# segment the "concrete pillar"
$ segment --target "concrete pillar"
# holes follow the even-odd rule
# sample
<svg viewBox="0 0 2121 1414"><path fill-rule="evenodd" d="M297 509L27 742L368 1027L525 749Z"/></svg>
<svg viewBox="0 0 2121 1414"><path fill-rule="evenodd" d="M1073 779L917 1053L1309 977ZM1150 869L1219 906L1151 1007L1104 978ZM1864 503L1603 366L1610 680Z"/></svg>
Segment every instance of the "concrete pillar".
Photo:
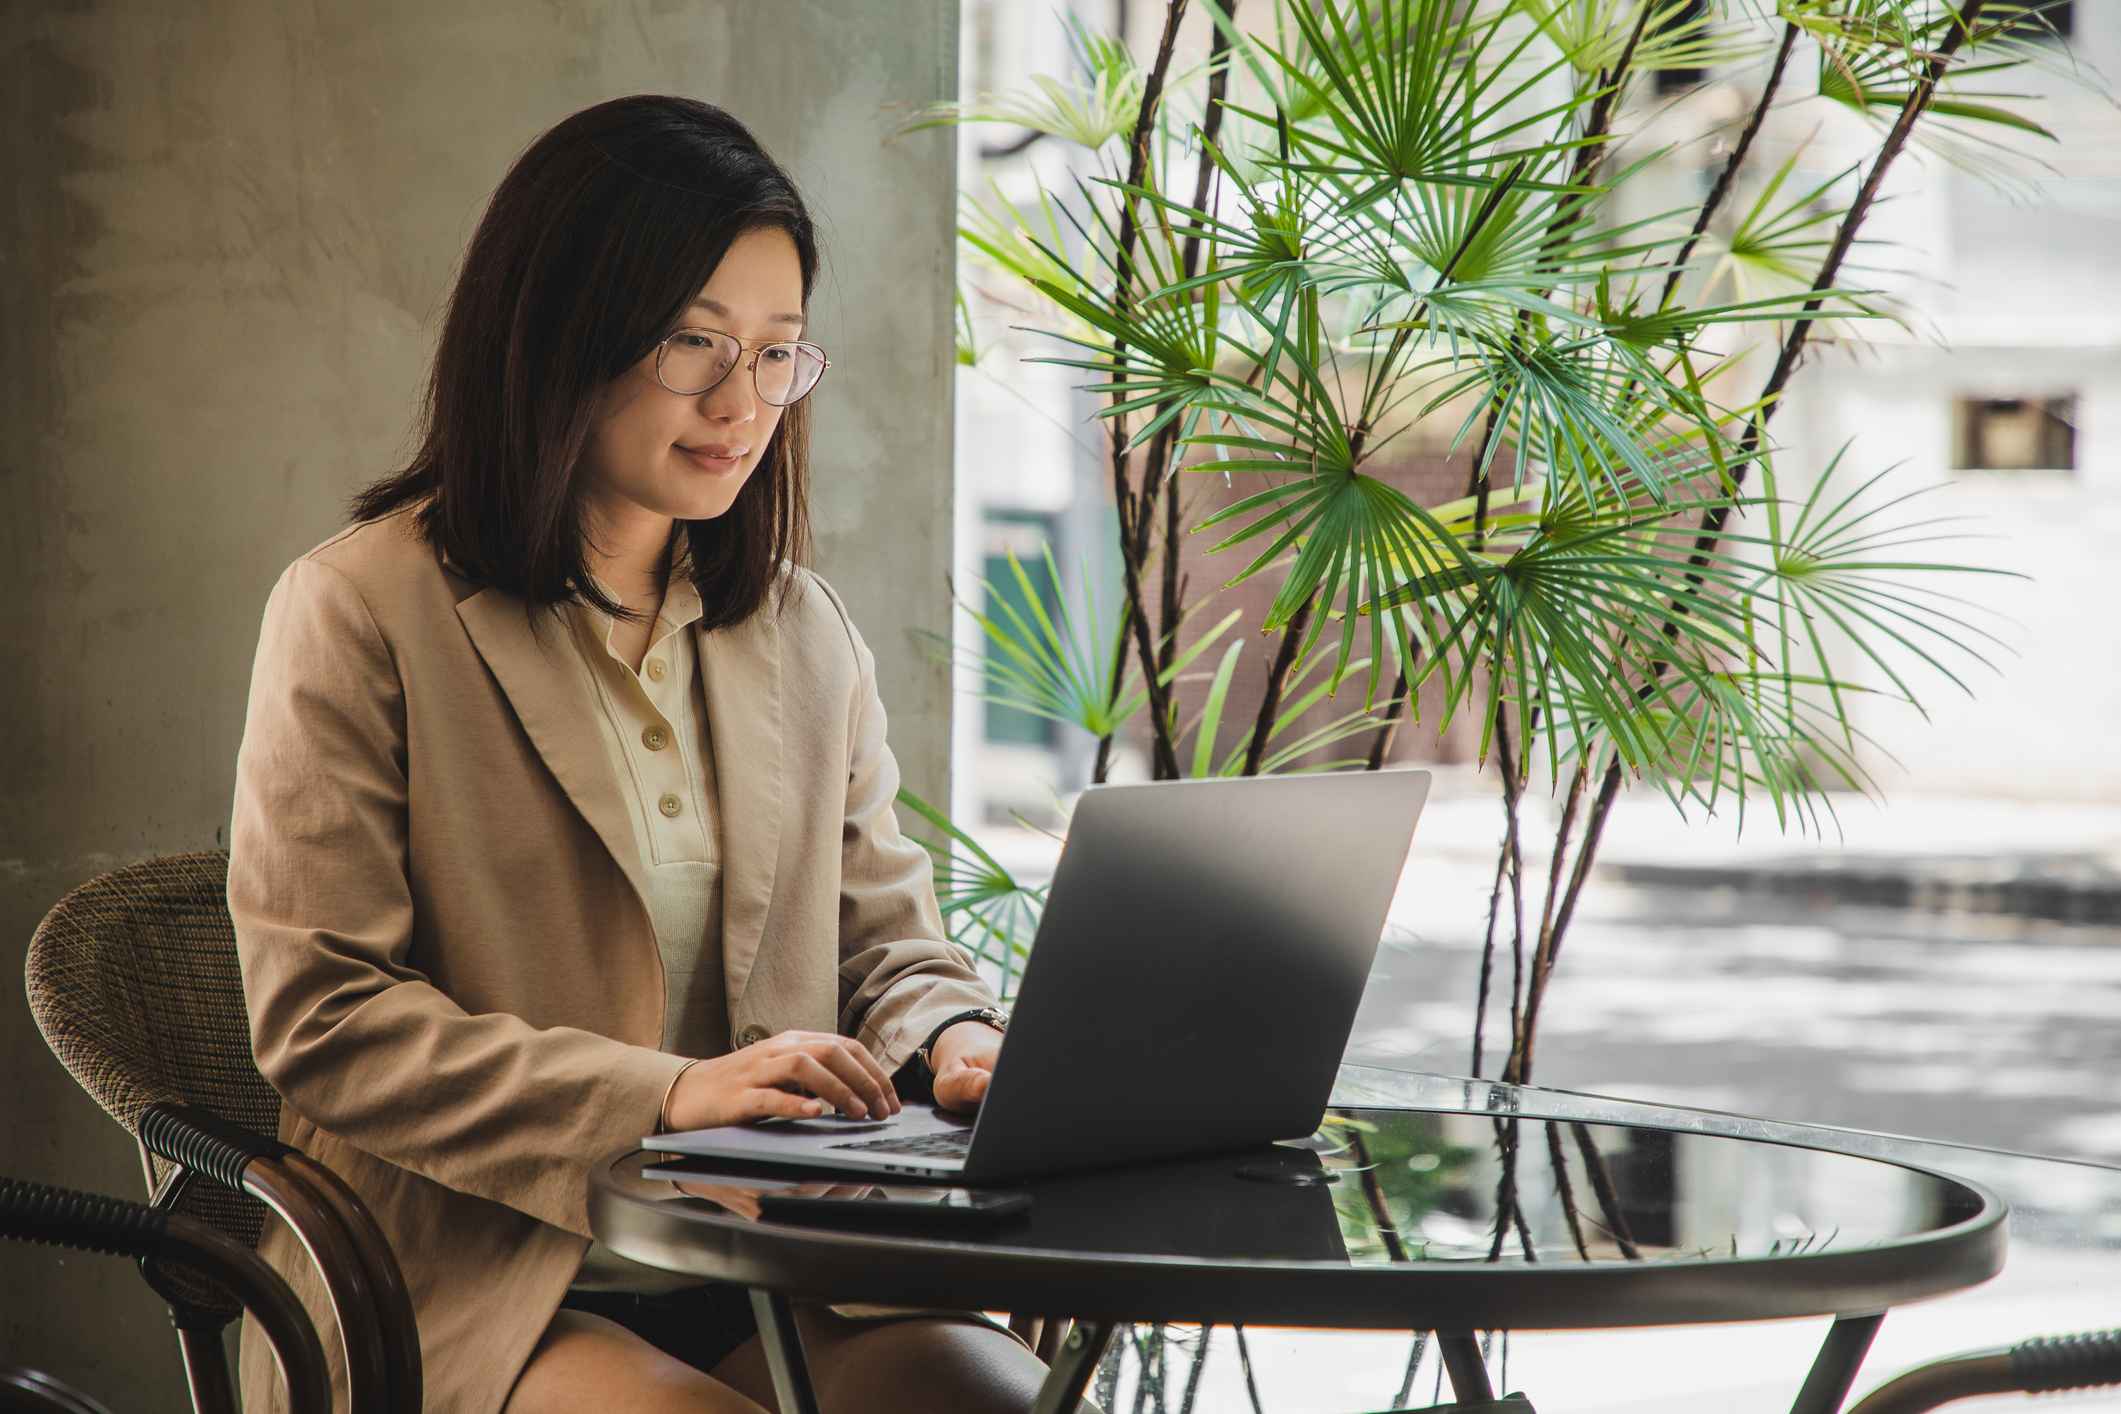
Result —
<svg viewBox="0 0 2121 1414"><path fill-rule="evenodd" d="M42 913L74 883L143 855L222 845L250 664L265 594L283 565L339 526L347 493L402 460L449 279L488 195L518 151L570 111L626 92L667 91L711 99L741 116L794 173L820 217L828 257L812 325L836 363L817 408L816 505L820 566L846 594L880 660L894 746L914 789L947 801L949 683L911 631L948 629L954 179L951 137L931 131L886 145L894 104L921 104L955 92L957 9L950 0L495 5L456 0L372 0L356 6L287 6L268 0L196 0L181 6L0 0L0 142L10 199L0 220L0 759L0 1076L0 1172L140 1197L131 1142L50 1058L22 1002L21 952ZM173 1413L188 1407L165 1315L126 1262L0 1245L0 1359L51 1369L119 1409Z"/></svg>

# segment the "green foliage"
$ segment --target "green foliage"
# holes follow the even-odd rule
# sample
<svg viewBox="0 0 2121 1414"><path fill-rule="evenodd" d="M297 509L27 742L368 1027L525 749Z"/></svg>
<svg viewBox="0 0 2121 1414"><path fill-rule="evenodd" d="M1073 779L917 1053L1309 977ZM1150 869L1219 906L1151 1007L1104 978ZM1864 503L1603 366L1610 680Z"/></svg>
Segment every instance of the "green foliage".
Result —
<svg viewBox="0 0 2121 1414"><path fill-rule="evenodd" d="M2075 83L2095 82L2068 59L2045 15L2053 1L2020 2L1986 4L1966 42L1974 60L1953 67L1913 134L1913 142L2006 191L2024 189L2026 168L2037 165L2018 138L2054 142L2055 135L2028 113L2042 101L2034 93L1987 87L2000 74L2031 69L2052 71ZM1959 21L1963 6L1913 0L1784 0L1785 11L1819 44L1818 91L1820 97L1863 115L1882 129L1896 119L1923 67Z"/></svg>
<svg viewBox="0 0 2121 1414"><path fill-rule="evenodd" d="M1260 774L1316 772L1362 765L1362 756L1319 758L1316 753L1374 732L1384 720L1376 711L1355 709L1291 737L1290 733L1304 715L1329 693L1331 654L1321 653L1300 660L1291 673L1287 688L1288 698L1267 728ZM1258 724L1248 722L1218 757L1215 753L1232 678L1244 644L1230 644L1209 688L1201 713L1179 736L1194 739L1190 777L1240 776ZM1350 668L1358 673L1370 665L1359 659Z"/></svg>
<svg viewBox="0 0 2121 1414"><path fill-rule="evenodd" d="M1610 72L1625 54L1631 73L1708 68L1740 62L1759 55L1767 46L1756 28L1727 20L1682 0L1568 0L1521 0L1521 10L1571 59L1572 67L1586 79ZM1627 46L1639 23L1641 34L1632 49Z"/></svg>
<svg viewBox="0 0 2121 1414"><path fill-rule="evenodd" d="M1316 1137L1334 1146L1319 1150L1325 1166L1340 1177L1334 1191L1336 1214L1352 1258L1374 1262L1390 1259L1387 1230L1409 1259L1419 1260L1431 1255L1422 1235L1425 1218L1439 1210L1440 1201L1481 1157L1479 1150L1422 1134L1416 1125L1383 1128L1350 1115L1330 1110Z"/></svg>
<svg viewBox="0 0 2121 1414"><path fill-rule="evenodd" d="M947 814L910 790L900 790L896 803L915 814L934 834L913 836L930 854L935 866L934 883L946 934L998 974L997 994L1005 1003L1013 996L1023 960L1028 954L1046 898L1046 888L1022 883L974 838L948 820Z"/></svg>
<svg viewBox="0 0 2121 1414"><path fill-rule="evenodd" d="M1148 692L1136 673L1121 682L1118 669L1123 622L1116 614L1107 618L1088 570L1078 577L1079 602L1060 601L1051 611L1029 574L1012 551L1007 557L1015 594L998 593L988 581L978 580L991 611L961 599L958 607L981 628L984 652L971 660L985 681L984 700L1078 728L1097 738L1114 735L1148 704ZM1160 676L1171 682L1230 628L1239 616L1232 610L1178 654ZM1061 583L1049 546L1042 549L1047 584ZM950 640L930 633L927 639L947 655Z"/></svg>
<svg viewBox="0 0 2121 1414"><path fill-rule="evenodd" d="M1015 124L1095 150L1131 132L1140 109L1146 78L1121 40L1093 33L1075 16L1063 13L1062 22L1066 27L1077 72L1074 82L1036 75L1029 89L1008 94L984 95L971 105L947 102L930 105L899 129L901 133L968 122Z"/></svg>
<svg viewBox="0 0 2121 1414"><path fill-rule="evenodd" d="M1425 693L1434 730L1473 713L1485 757L1507 725L1521 767L1619 766L1685 808L1767 808L1783 827L1820 828L1838 790L1872 788L1863 702L1914 705L1936 681L1962 691L1996 644L1977 607L1944 588L1978 573L1935 548L1956 533L1938 519L1916 519L1885 472L1854 474L1861 447L1805 467L1763 433L1780 387L1759 394L1765 358L1801 323L1850 339L1898 310L1871 283L1870 241L1821 278L1865 159L1804 176L1802 146L1738 193L1697 244L1693 209L1661 210L1640 185L1668 156L1626 143L1646 73L1751 64L1793 25L1818 55L1816 99L1891 124L1960 20L1943 0L1572 0L1247 0L1238 23L1217 0L1199 0L1229 52L1217 137L1172 115L1206 119L1175 74L1138 181L1126 169L1144 74L1137 61L1070 20L1077 73L1006 100L931 110L922 122L1011 121L1089 148L1090 174L1012 205L995 192L965 204L963 242L1053 346L1040 360L1079 372L1147 497L1176 475L1217 478L1237 493L1185 518L1231 586L1263 579L1274 591L1259 630L1296 636L1274 710L1237 699L1245 648L1223 617L1156 673L1196 690L1163 724L1179 771L1193 775L1356 766L1401 693ZM1147 693L1125 605L1100 606L1085 577L1061 605L977 612L985 695L1105 739L1146 718ZM1981 170L2014 142L2051 139L2000 74L2067 62L2038 33L2040 5L2000 4L1967 35L1915 139ZM973 936L1014 938L1036 903L962 837L948 836L937 881ZM1446 443L1472 472L1463 494L1415 495L1391 461L1416 429ZM1296 723L1352 677L1362 700L1321 728ZM1152 652L1178 631L1161 621Z"/></svg>

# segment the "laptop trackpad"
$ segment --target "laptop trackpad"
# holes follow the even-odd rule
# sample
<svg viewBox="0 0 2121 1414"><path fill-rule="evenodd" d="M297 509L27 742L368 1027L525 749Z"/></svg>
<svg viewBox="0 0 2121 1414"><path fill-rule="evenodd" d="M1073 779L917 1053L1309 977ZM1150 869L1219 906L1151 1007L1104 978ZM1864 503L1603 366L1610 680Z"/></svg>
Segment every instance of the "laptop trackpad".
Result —
<svg viewBox="0 0 2121 1414"><path fill-rule="evenodd" d="M795 1118L771 1118L745 1126L758 1132L776 1135L826 1138L834 1140L891 1136L920 1136L954 1130L970 1129L974 1123L974 1116L961 1116L923 1103L905 1106L900 1114L883 1119Z"/></svg>
<svg viewBox="0 0 2121 1414"><path fill-rule="evenodd" d="M775 1134L833 1136L863 1135L895 1130L898 1126L898 1115L879 1119L772 1117L753 1122L749 1127Z"/></svg>

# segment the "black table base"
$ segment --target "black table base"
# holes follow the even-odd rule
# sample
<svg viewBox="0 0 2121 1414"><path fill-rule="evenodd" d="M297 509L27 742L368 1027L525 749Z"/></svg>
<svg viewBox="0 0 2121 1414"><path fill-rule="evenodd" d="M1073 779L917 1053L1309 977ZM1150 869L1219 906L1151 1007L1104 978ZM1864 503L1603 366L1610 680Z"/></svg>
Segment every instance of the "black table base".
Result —
<svg viewBox="0 0 2121 1414"><path fill-rule="evenodd" d="M774 1291L753 1287L751 1299L781 1414L822 1414L789 1297ZM1030 1414L1074 1414L1118 1327L1111 1321L1076 1321L1071 1323ZM1438 1341L1456 1398L1463 1402L1492 1400L1494 1395L1477 1342L1470 1335L1439 1335ZM1855 1364L1849 1364L1838 1390L1833 1409L1855 1375ZM1853 1357L1860 1363L1864 1347L1857 1347ZM1800 1414L1812 1407L1799 1403Z"/></svg>
<svg viewBox="0 0 2121 1414"><path fill-rule="evenodd" d="M1792 1414L1838 1414L1883 1319L1884 1312L1859 1316L1840 1316L1835 1319L1792 1408Z"/></svg>
<svg viewBox="0 0 2121 1414"><path fill-rule="evenodd" d="M750 1293L781 1414L821 1414L789 1297L756 1287ZM1838 1414L1884 1317L1880 1314L1836 1318L1792 1407L1792 1414ZM1074 1321L1045 1379L1030 1414L1074 1414L1118 1326L1112 1321ZM1439 1351L1456 1400L1464 1403L1489 1402L1496 1398L1478 1342L1471 1334L1436 1334Z"/></svg>

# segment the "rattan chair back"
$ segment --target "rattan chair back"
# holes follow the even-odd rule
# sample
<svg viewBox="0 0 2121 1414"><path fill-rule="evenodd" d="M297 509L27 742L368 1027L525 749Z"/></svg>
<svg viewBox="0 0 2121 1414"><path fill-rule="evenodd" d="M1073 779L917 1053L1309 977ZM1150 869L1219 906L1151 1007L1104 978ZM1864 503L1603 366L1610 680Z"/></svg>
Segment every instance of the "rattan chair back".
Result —
<svg viewBox="0 0 2121 1414"><path fill-rule="evenodd" d="M91 879L65 895L44 918L31 942L24 974L29 1005L47 1045L97 1103L137 1138L141 1113L158 1101L198 1105L269 1139L276 1136L281 1101L254 1063L233 926L225 901L229 854L215 850L152 857ZM266 1210L257 1200L214 1183L191 1183L174 1210L208 1223L245 1247L256 1246ZM151 1195L173 1166L142 1150ZM195 1298L233 1315L233 1301L225 1293L200 1291Z"/></svg>

